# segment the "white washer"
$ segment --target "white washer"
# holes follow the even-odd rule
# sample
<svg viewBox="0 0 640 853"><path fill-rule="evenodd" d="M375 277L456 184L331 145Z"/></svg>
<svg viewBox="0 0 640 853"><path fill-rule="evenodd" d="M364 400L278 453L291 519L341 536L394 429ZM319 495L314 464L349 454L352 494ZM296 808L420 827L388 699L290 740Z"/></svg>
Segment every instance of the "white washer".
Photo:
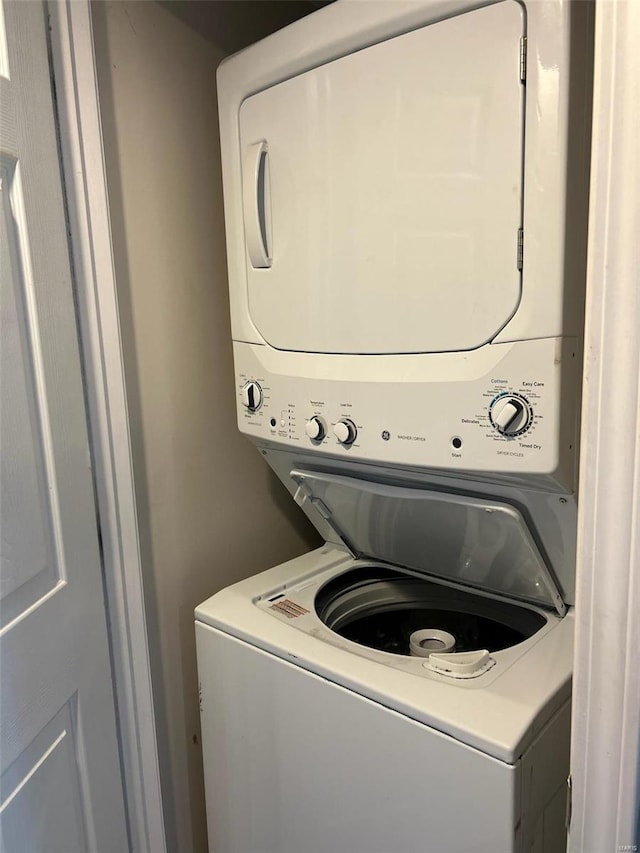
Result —
<svg viewBox="0 0 640 853"><path fill-rule="evenodd" d="M564 849L575 556L577 426L586 235L591 4L553 0L531 3L454 0L378 3L340 0L221 64L218 79L231 311L239 428L251 439L326 540L325 547L220 592L196 610L205 776L210 846L215 853L471 853L555 853ZM425 656L428 643L446 650Z"/></svg>
<svg viewBox="0 0 640 853"><path fill-rule="evenodd" d="M473 679L455 681L427 670L422 659L396 663L390 654L363 655L359 647L332 634L313 610L313 596L321 584L358 566L343 550L327 547L233 587L197 608L197 638L210 850L243 853L377 853L476 851L483 853L531 850L562 851L565 844L566 781L568 772L573 619L570 614L562 619L534 610L546 623L513 654L497 652L493 669Z"/></svg>
<svg viewBox="0 0 640 853"><path fill-rule="evenodd" d="M388 469L370 481L305 467L291 471L291 478L312 516L318 512L342 538L342 545L330 545L226 589L196 609L196 629L201 692L202 735L211 850L304 853L407 853L411 851L563 851L568 767L573 617L557 613L558 589L517 505L482 495L428 490ZM456 640L455 652L421 657L409 655L409 637L426 628L449 632Z"/></svg>

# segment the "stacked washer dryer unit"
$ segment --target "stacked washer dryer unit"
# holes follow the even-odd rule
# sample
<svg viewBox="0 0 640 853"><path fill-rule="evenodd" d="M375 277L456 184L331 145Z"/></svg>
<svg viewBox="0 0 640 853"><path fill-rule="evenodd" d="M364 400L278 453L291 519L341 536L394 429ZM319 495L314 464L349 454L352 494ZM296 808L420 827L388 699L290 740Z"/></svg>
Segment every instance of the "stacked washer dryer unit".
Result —
<svg viewBox="0 0 640 853"><path fill-rule="evenodd" d="M222 591L196 609L203 748L211 851L218 853L352 853L559 851L564 849L572 655L580 344L585 251L591 8L586 3L442 0L376 3L341 0L222 63L218 76L229 272L239 428L251 439L327 541L320 549Z"/></svg>

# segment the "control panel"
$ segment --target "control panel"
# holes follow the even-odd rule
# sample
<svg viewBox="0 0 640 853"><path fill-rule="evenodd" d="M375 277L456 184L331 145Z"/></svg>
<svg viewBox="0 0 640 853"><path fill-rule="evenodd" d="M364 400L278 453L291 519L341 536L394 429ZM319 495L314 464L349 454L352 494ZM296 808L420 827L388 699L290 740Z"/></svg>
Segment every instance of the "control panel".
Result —
<svg viewBox="0 0 640 853"><path fill-rule="evenodd" d="M549 475L566 480L572 478L576 444L573 432L578 404L576 351L574 339L541 340L487 346L485 374L466 377L464 353L455 353L440 359L430 378L427 370L406 371L411 363L398 364L398 376L385 381L373 362L369 374L346 381L330 376L303 377L283 374L278 359L314 359L314 355L283 353L248 344L234 344L239 398L239 426L242 431L254 437L329 454L346 454L349 458L462 471ZM447 364L452 378L446 382L438 366ZM272 369L264 362L273 359Z"/></svg>

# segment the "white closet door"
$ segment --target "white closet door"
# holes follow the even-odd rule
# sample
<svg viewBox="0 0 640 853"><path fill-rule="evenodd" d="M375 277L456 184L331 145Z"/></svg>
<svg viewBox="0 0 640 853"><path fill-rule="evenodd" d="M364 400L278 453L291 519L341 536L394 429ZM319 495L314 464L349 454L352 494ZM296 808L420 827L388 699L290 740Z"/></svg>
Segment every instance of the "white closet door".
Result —
<svg viewBox="0 0 640 853"><path fill-rule="evenodd" d="M450 351L475 348L490 340L515 312L521 294L516 245L521 221L523 118L523 90L519 70L520 39L523 34L523 10L517 3L507 0L385 41L283 82L242 102L240 124L248 295L252 319L267 342L279 349L343 353L390 353Z"/></svg>
<svg viewBox="0 0 640 853"><path fill-rule="evenodd" d="M1 538L0 611L1 730L0 737L0 829L3 853L85 853L89 851L121 852L128 850L104 604L100 556L74 304L47 50L45 4L38 2L6 2L0 5L1 330L0 473Z"/></svg>

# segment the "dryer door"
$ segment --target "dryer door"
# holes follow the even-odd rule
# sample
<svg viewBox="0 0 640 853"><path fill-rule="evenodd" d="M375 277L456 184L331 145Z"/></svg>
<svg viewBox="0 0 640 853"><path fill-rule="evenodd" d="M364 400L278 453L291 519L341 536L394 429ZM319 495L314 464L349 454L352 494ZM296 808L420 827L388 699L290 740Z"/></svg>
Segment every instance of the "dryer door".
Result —
<svg viewBox="0 0 640 853"><path fill-rule="evenodd" d="M246 99L239 110L248 293L251 318L266 341L278 349L334 353L394 353L469 350L490 341L515 312L521 294L517 252L521 214L524 89L519 74L520 41L524 27L522 7L507 0L384 41L309 71Z"/></svg>

